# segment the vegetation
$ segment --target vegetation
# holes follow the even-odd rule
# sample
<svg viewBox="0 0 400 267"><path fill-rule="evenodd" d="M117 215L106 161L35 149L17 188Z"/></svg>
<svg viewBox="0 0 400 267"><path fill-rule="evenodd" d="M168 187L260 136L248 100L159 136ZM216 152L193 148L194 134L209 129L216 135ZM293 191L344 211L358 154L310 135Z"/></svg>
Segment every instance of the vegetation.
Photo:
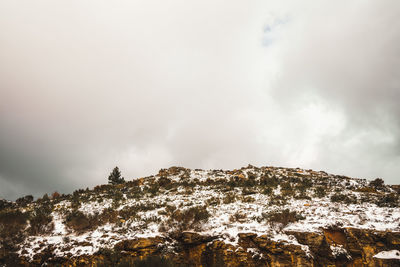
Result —
<svg viewBox="0 0 400 267"><path fill-rule="evenodd" d="M111 173L110 174L108 178L109 185L110 184L114 185L118 184L122 184L125 183L125 179L121 176L121 173L118 167L115 167Z"/></svg>
<svg viewBox="0 0 400 267"><path fill-rule="evenodd" d="M272 226L274 230L281 230L289 224L303 219L317 209L313 198L323 198L324 207L328 207L327 213L340 211L341 206L348 204L359 204L363 202L389 208L389 212L400 205L399 196L379 178L371 182L363 181L353 183L349 177L329 176L321 172L314 174L295 169L273 168L244 169L229 171L216 170L200 173L179 167L160 170L159 175L146 177L126 182L117 166L110 174L108 184L97 186L91 190L79 189L68 195L56 193L47 194L35 201L31 195L22 197L13 202L0 200L0 248L5 248L10 251L17 251L18 244L41 235L51 235L54 229L53 216L61 217L65 225L75 234L81 234L95 229L108 223L112 223L112 229L98 229L105 238L114 238L114 235L130 233L137 231L152 231L156 226L169 242L174 242L182 231L192 231L209 230L211 226L203 227L208 221L212 213L217 212L222 208L229 214L224 218L226 227L230 224L241 227L240 223L247 223L256 220L264 226ZM156 258L148 257L134 262L132 258L128 261L123 261L125 251L101 250L97 253L105 256L104 266L165 266L176 266L166 258ZM370 221L362 212L358 215L353 206L350 210L360 217L360 224ZM78 243L72 235L62 241L72 247ZM40 244L38 249L51 258L52 248L47 250ZM300 206L294 207L293 202ZM327 203L329 201L339 204Z"/></svg>
<svg viewBox="0 0 400 267"><path fill-rule="evenodd" d="M380 189L384 188L384 183L383 179L379 178L377 178L375 179L369 183L370 186L375 188L376 189Z"/></svg>
<svg viewBox="0 0 400 267"><path fill-rule="evenodd" d="M31 215L30 222L30 233L33 235L37 235L50 233L54 228L54 223L52 222L53 218L51 214L52 212L53 206L49 204L45 205L43 205L39 207L35 208Z"/></svg>
<svg viewBox="0 0 400 267"><path fill-rule="evenodd" d="M278 224L281 229L283 228L290 223L296 222L300 220L304 219L304 217L296 212L297 211L291 211L288 209L283 209L285 210L280 210L272 211L268 213L265 213L261 216L269 222L273 224Z"/></svg>
<svg viewBox="0 0 400 267"><path fill-rule="evenodd" d="M17 248L17 244L23 241L25 234L23 230L25 229L29 215L28 213L22 212L18 210L11 210L7 211L5 210L0 212L0 247L4 249L9 249L7 250L13 251Z"/></svg>
<svg viewBox="0 0 400 267"><path fill-rule="evenodd" d="M191 207L185 210L174 210L167 221L161 225L160 230L166 232L170 231L175 232L179 232L191 230L200 230L203 223L206 223L210 215L205 206L194 206L196 207Z"/></svg>

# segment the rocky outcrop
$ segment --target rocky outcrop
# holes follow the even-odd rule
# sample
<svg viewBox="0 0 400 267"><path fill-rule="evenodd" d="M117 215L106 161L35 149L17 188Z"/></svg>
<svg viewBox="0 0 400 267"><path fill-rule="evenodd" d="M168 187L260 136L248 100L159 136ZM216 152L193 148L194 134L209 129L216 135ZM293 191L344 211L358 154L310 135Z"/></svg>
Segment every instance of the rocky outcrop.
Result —
<svg viewBox="0 0 400 267"><path fill-rule="evenodd" d="M384 267L400 266L400 260L392 259L379 259L372 257L381 251L400 250L400 233L344 228L346 229L326 229L319 233L297 232L286 232L285 234L292 237L295 242L289 243L274 241L269 235L258 235L250 233L239 233L237 244L228 244L216 237L202 235L192 232L183 232L172 239L162 237L140 238L133 240L124 240L116 244L113 250L103 251L93 255L87 256L59 258L53 257L50 248L30 261L21 258L18 265L27 266L41 266L45 261L51 265L74 266L103 266L118 265L118 262L131 263L138 259L142 259L151 256L162 256L171 260L178 265L202 267L207 266L215 267L226 266L236 267L243 266L344 266Z"/></svg>

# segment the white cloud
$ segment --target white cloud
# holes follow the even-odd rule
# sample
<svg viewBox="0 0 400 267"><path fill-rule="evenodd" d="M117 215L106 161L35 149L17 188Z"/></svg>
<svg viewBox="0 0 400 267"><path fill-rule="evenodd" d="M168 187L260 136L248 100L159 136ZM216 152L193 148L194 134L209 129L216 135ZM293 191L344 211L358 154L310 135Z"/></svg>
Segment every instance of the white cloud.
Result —
<svg viewBox="0 0 400 267"><path fill-rule="evenodd" d="M108 173L114 165L119 164L126 178L147 175L170 165L207 168L234 168L249 164L315 168L356 176L384 176L388 182L397 182L398 164L399 111L396 101L399 96L398 67L399 24L397 20L400 6L395 1L367 2L322 2L238 1L204 1L200 2L174 1L70 1L64 4L43 0L32 2L3 1L0 5L0 98L0 119L2 130L0 141L0 173L5 184L24 184L27 192L35 185L39 185L33 193L40 194L48 190L65 191L105 182ZM6 185L0 194L13 198Z"/></svg>

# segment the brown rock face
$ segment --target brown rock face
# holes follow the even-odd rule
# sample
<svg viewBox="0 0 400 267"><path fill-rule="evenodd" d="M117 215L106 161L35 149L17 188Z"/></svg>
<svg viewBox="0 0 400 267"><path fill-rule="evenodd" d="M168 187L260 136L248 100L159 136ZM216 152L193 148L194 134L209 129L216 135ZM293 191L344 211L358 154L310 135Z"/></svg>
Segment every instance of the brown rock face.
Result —
<svg viewBox="0 0 400 267"><path fill-rule="evenodd" d="M162 256L179 265L201 267L218 267L227 266L231 267L248 266L254 267L269 266L285 267L294 266L339 266L354 267L358 266L369 267L383 267L400 266L400 261L393 259L379 259L372 257L382 251L400 249L400 233L365 230L347 228L345 229L328 229L320 233L292 232L286 232L287 236L292 234L300 245L288 244L281 242L273 241L269 235L258 235L250 233L239 233L238 245L227 244L218 237L206 236L191 232L184 232L172 239L160 237L140 238L133 240L124 240L116 244L112 252L86 256L62 258L51 257L51 251L36 256L32 262L20 258L19 264L5 266L41 266L46 256L50 265L72 266L114 266L121 262L127 263L133 266L133 262L138 259L143 259L149 256ZM346 255L333 255L331 247L339 246L347 251ZM301 245L307 245L307 249Z"/></svg>

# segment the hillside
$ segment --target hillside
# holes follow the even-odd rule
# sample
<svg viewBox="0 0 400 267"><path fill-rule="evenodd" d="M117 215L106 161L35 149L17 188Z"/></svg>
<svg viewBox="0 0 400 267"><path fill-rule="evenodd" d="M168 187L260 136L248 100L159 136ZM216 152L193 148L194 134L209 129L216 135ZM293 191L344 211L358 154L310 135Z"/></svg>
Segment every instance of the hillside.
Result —
<svg viewBox="0 0 400 267"><path fill-rule="evenodd" d="M166 266L367 266L400 266L400 215L399 186L385 185L381 179L370 181L329 174L321 171L273 167L256 167L250 166L232 171L216 170L194 170L178 167L160 170L157 175L137 179L116 185L101 185L89 190L78 190L69 195L53 194L33 201L31 197L23 197L14 202L0 200L0 228L1 232L0 263L6 266L76 265L85 266L144 266L147 258L147 267L158 260Z"/></svg>

